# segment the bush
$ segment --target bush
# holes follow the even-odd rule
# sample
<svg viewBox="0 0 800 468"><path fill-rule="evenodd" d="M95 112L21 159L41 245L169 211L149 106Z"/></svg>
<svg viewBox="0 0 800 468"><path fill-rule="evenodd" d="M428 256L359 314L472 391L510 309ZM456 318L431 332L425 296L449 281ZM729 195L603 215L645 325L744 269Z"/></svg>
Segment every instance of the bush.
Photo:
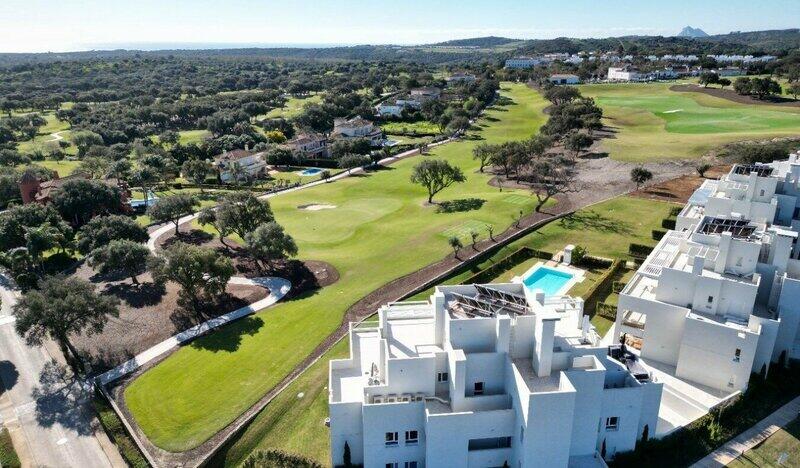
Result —
<svg viewBox="0 0 800 468"><path fill-rule="evenodd" d="M595 313L609 320L614 321L616 320L616 316L617 308L615 305L604 303L598 302L595 309Z"/></svg>
<svg viewBox="0 0 800 468"><path fill-rule="evenodd" d="M241 465L242 468L322 468L322 465L308 458L298 455L286 453L276 450L259 450L252 453Z"/></svg>
<svg viewBox="0 0 800 468"><path fill-rule="evenodd" d="M615 281L613 282L612 283L612 292L615 293L620 293L628 283L621 281Z"/></svg>
<svg viewBox="0 0 800 468"><path fill-rule="evenodd" d="M613 265L613 260L605 258L589 255L585 255L582 260L580 265L589 269L603 269L608 268Z"/></svg>
<svg viewBox="0 0 800 468"><path fill-rule="evenodd" d="M150 466L131 437L129 435L123 423L103 396L96 392L93 401L93 405L98 415L98 419L109 437L117 446L122 456L132 468L145 468Z"/></svg>
<svg viewBox="0 0 800 468"><path fill-rule="evenodd" d="M682 206L671 207L669 216L672 217L676 217L679 215L683 208Z"/></svg>
<svg viewBox="0 0 800 468"><path fill-rule="evenodd" d="M629 254L635 257L645 257L649 255L652 251L654 247L638 244L633 243L629 245Z"/></svg>
<svg viewBox="0 0 800 468"><path fill-rule="evenodd" d="M666 231L653 229L651 232L651 236L654 240L658 241L662 239L666 233Z"/></svg>
<svg viewBox="0 0 800 468"><path fill-rule="evenodd" d="M676 226L676 221L673 219L663 219L661 225L664 229L670 230L674 230Z"/></svg>

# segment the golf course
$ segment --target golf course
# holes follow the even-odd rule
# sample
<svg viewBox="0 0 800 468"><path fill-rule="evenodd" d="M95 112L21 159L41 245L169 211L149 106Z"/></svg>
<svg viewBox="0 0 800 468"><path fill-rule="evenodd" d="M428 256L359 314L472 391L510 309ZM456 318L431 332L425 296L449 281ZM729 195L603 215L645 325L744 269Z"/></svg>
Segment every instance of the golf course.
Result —
<svg viewBox="0 0 800 468"><path fill-rule="evenodd" d="M492 225L497 233L507 228L519 212L532 212L536 200L525 191L493 188L487 184L490 175L478 173L478 163L472 159L472 148L481 141L494 143L527 138L545 121L544 109L548 104L538 93L522 84L503 84L502 94L511 101L488 111L469 138L437 148L423 158L442 158L462 168L467 182L455 185L438 194L434 201L477 199L469 211L446 213L425 205L426 191L408 180L420 157L409 158L383 169L277 197L270 200L277 219L297 241L300 259L321 260L332 264L341 274L338 282L326 288L295 298L203 337L183 348L132 382L125 391L125 402L148 437L155 445L170 451L182 451L198 446L254 404L338 326L348 307L378 287L437 260L451 251L447 237L458 234L466 244L472 228L486 238L486 225ZM297 208L309 204L329 205L335 208L315 211Z"/></svg>
<svg viewBox="0 0 800 468"><path fill-rule="evenodd" d="M737 141L795 135L800 131L800 108L769 105L748 105L696 92L680 92L669 90L674 83L632 83L628 84L596 84L580 86L581 94L593 98L604 110L604 123L614 131L613 135L602 142L600 150L619 160L641 162L662 159L681 159L701 156L710 150L723 144Z"/></svg>

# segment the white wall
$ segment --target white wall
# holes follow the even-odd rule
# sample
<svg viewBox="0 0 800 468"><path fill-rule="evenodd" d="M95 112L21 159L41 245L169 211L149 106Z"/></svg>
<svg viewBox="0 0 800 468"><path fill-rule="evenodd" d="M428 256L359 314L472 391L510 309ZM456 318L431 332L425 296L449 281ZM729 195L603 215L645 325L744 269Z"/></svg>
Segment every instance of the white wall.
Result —
<svg viewBox="0 0 800 468"><path fill-rule="evenodd" d="M503 410L469 413L431 414L427 416L426 425L426 468L439 468L462 467L468 466L468 440L474 439L513 436L516 417L513 410ZM383 465L369 465L373 466L385 466Z"/></svg>
<svg viewBox="0 0 800 468"><path fill-rule="evenodd" d="M330 425L331 461L332 465L343 464L344 443L348 442L351 452L351 459L353 463L358 464L363 463L363 455L362 402L352 402L350 403L331 403L329 406Z"/></svg>
<svg viewBox="0 0 800 468"><path fill-rule="evenodd" d="M413 461L424 462L426 441L424 405L422 401L411 403L392 403L368 405L363 406L364 465L370 467L383 467L387 463L398 463L402 466L404 461ZM407 445L404 439L406 430L417 430L419 434L419 443L415 445ZM385 446L385 432L398 432L400 443L396 446Z"/></svg>

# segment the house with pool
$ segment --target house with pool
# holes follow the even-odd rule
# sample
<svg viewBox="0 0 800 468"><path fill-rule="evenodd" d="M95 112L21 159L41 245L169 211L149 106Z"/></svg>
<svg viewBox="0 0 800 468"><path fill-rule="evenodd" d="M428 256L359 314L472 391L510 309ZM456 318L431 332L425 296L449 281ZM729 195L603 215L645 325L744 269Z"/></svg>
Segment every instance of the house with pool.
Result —
<svg viewBox="0 0 800 468"><path fill-rule="evenodd" d="M576 281L575 270L538 264L515 283L438 286L428 301L390 303L378 309L378 321L350 325L350 357L329 362L329 404L332 466L343 465L345 450L349 451L352 463L372 467L501 467L601 467L618 452L632 450L640 440L655 436L662 387L625 346L604 344L583 312L583 300L563 294Z"/></svg>

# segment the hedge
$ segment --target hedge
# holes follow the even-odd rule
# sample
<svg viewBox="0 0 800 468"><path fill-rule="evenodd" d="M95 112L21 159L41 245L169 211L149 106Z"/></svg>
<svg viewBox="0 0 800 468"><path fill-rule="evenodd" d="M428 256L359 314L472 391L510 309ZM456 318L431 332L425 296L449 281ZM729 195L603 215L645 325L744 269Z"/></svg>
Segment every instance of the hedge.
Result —
<svg viewBox="0 0 800 468"><path fill-rule="evenodd" d="M670 230L674 230L676 226L676 222L674 219L670 219L666 218L668 219L663 219L661 225L664 229Z"/></svg>
<svg viewBox="0 0 800 468"><path fill-rule="evenodd" d="M655 247L653 247L640 244L631 243L629 246L629 252L632 256L637 257L645 257L649 255Z"/></svg>
<svg viewBox="0 0 800 468"><path fill-rule="evenodd" d="M679 215L683 208L682 206L677 206L670 209L670 216L672 217L676 217Z"/></svg>
<svg viewBox="0 0 800 468"><path fill-rule="evenodd" d="M528 247L522 247L501 259L489 267L465 279L461 284L480 284L490 281L501 273L531 258L537 258L549 260L553 257L553 253L532 249Z"/></svg>
<svg viewBox="0 0 800 468"><path fill-rule="evenodd" d="M339 163L337 159L329 158L309 158L300 160L300 165L303 166L334 169L339 168Z"/></svg>
<svg viewBox="0 0 800 468"><path fill-rule="evenodd" d="M595 313L607 319L612 321L616 321L617 306L603 302L598 301L596 304Z"/></svg>
<svg viewBox="0 0 800 468"><path fill-rule="evenodd" d="M654 240L658 241L662 239L666 233L666 231L655 229L651 231L651 236Z"/></svg>
<svg viewBox="0 0 800 468"><path fill-rule="evenodd" d="M612 283L612 292L615 293L620 293L628 283L620 281L615 281L613 282Z"/></svg>
<svg viewBox="0 0 800 468"><path fill-rule="evenodd" d="M134 441L128 434L124 425L112 408L100 393L96 391L93 400L93 405L98 415L98 419L109 437L117 446L122 456L131 467L138 468L145 468L150 466Z"/></svg>
<svg viewBox="0 0 800 468"><path fill-rule="evenodd" d="M584 296L584 304L592 304L597 302L596 297L600 292L608 286L608 283L614 275L624 264L620 259L614 259L607 271L602 274L595 283Z"/></svg>
<svg viewBox="0 0 800 468"><path fill-rule="evenodd" d="M588 255L585 255L577 265L591 269L596 268L610 268L613 264L613 260L605 258Z"/></svg>

